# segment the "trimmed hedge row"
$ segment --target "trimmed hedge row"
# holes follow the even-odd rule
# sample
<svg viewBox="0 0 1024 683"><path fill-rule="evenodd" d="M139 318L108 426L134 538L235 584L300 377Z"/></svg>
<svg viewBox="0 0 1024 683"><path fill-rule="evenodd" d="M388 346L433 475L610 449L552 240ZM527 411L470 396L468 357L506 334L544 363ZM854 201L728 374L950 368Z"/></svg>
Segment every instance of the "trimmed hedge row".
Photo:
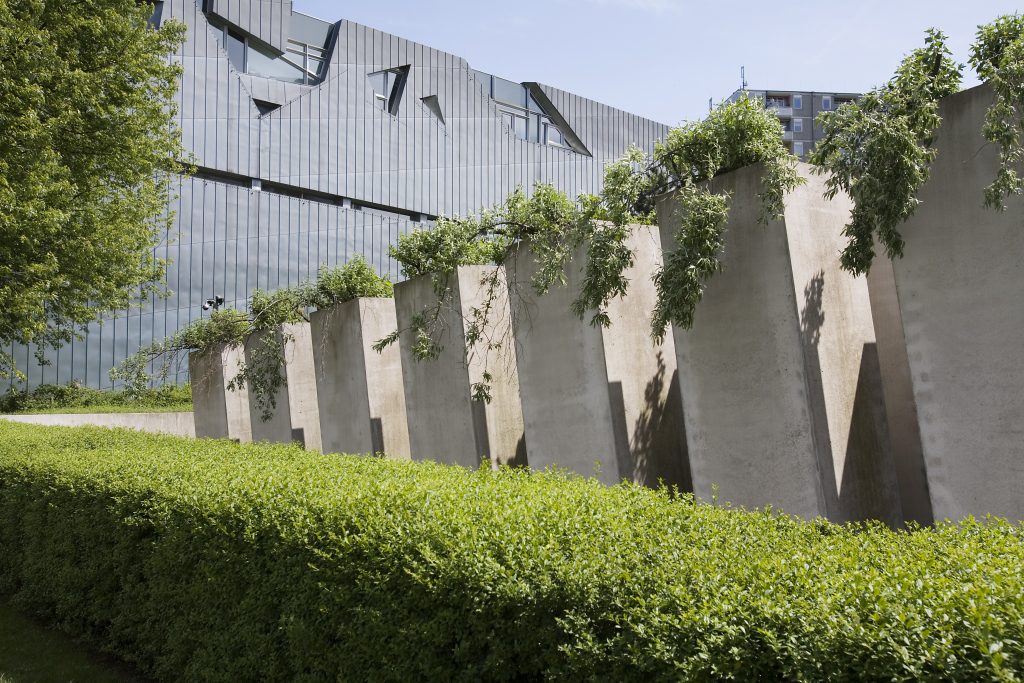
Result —
<svg viewBox="0 0 1024 683"><path fill-rule="evenodd" d="M0 593L165 680L632 679L845 680L1020 680L1024 662L1024 527L996 521L899 534L877 526L848 527L696 504L691 499L625 485L611 488L566 475L465 469L351 456L323 456L284 446L245 446L99 429L61 429L0 424Z"/></svg>

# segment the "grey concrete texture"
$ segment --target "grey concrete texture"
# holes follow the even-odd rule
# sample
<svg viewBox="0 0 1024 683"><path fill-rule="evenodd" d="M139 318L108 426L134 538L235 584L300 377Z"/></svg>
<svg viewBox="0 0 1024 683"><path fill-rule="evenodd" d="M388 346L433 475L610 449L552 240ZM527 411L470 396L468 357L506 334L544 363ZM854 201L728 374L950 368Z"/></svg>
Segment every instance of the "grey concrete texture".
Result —
<svg viewBox="0 0 1024 683"><path fill-rule="evenodd" d="M852 206L847 197L823 200L824 181L803 164L799 167L807 183L785 197L784 217L765 226L757 223L763 168L753 166L721 176L711 184L714 191L732 193L731 208L722 257L723 270L708 282L691 330L674 329L692 477L696 496L709 501L716 490L720 500L747 507L772 506L805 518L820 516L839 522L877 518L895 527L903 523L898 488L889 440L867 283L841 270L837 256L843 243L842 230ZM659 221L666 250L673 249L679 206L670 196L659 204Z"/></svg>
<svg viewBox="0 0 1024 683"><path fill-rule="evenodd" d="M335 306L314 312L311 317L314 362L324 453L383 454L390 458L406 460L410 458L410 450L400 349L395 343L377 353L372 344L398 329L394 298L360 298Z"/></svg>
<svg viewBox="0 0 1024 683"><path fill-rule="evenodd" d="M309 323L301 322L283 325L275 332L260 332L250 335L244 346L246 365L253 365L255 355L269 334L275 336L277 348L283 349L284 365L280 370L285 382L277 391L274 397L275 406L271 411L269 419L264 419L263 410L250 394L249 406L252 440L282 443L300 443L306 449L321 450L320 424L316 382L314 369L312 336Z"/></svg>
<svg viewBox="0 0 1024 683"><path fill-rule="evenodd" d="M129 429L152 433L195 438L196 434L193 412L167 412L165 413L105 413L71 414L9 415L0 415L0 419L16 422L46 426L92 426Z"/></svg>
<svg viewBox="0 0 1024 683"><path fill-rule="evenodd" d="M1003 213L983 207L983 189L994 179L998 166L998 148L982 139L983 116L994 99L992 89L984 85L945 98L939 106L943 121L935 140L939 154L932 166L930 178L917 195L921 203L912 218L899 228L906 242L903 258L893 264L934 515L939 520L991 514L1015 520L1024 519L1024 211L1024 197L1011 197Z"/></svg>
<svg viewBox="0 0 1024 683"><path fill-rule="evenodd" d="M241 346L221 345L202 352L194 352L189 355L189 377L192 389L195 426L195 436L200 437L230 439L242 442L252 442L252 437L248 393L246 389L236 390L227 389L231 381L236 376L244 361L244 352Z"/></svg>
<svg viewBox="0 0 1024 683"><path fill-rule="evenodd" d="M884 248L876 245L877 256L867 277L874 324L890 440L899 488L904 520L926 526L933 524L934 520L929 491L906 343L896 290L892 263L885 255Z"/></svg>
<svg viewBox="0 0 1024 683"><path fill-rule="evenodd" d="M434 308L438 300L432 276L421 276L395 286L395 300L411 452L413 460L430 460L475 468L488 459L492 465L527 465L527 460L514 345L511 341L511 317L503 268L492 266L463 266L447 278L441 308ZM415 333L412 328L414 315L438 309L440 326L436 339L443 348L437 359L417 360L414 353ZM498 349L467 353L466 324L490 297L493 287L494 305L484 315L492 342L503 342ZM484 371L491 373L491 400L487 402L472 400L472 386L483 380Z"/></svg>
<svg viewBox="0 0 1024 683"><path fill-rule="evenodd" d="M538 265L525 244L505 265L510 291L527 448L531 468L558 467L614 485L623 480L655 487L661 482L689 491L691 486L672 333L658 346L650 337L650 317L657 299L651 275L661 264L661 245L656 227L633 225L628 245L635 253L635 264L625 274L631 284L627 295L610 303L607 312L613 324L608 329L590 325L590 311L582 321L572 313L569 306L579 291L587 258L582 246L567 267L567 283L538 298L529 285Z"/></svg>

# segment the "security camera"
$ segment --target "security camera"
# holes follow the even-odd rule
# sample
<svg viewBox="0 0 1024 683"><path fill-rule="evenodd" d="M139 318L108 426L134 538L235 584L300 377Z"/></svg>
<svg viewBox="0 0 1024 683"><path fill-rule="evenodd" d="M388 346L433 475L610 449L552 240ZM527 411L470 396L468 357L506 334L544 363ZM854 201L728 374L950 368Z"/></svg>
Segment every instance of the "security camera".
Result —
<svg viewBox="0 0 1024 683"><path fill-rule="evenodd" d="M202 305L202 310L209 311L211 308L215 310L219 308L224 304L225 300L223 296L218 295L213 298L207 299Z"/></svg>

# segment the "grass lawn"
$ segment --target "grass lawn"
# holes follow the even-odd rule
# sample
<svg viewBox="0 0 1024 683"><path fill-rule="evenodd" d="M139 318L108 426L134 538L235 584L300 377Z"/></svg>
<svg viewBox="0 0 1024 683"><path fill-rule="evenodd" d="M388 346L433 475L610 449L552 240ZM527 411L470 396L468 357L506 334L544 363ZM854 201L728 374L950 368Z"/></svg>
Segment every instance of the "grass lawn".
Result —
<svg viewBox="0 0 1024 683"><path fill-rule="evenodd" d="M0 683L140 683L145 680L130 672L124 665L109 658L91 653L62 633L46 628L16 612L9 604L0 600Z"/></svg>

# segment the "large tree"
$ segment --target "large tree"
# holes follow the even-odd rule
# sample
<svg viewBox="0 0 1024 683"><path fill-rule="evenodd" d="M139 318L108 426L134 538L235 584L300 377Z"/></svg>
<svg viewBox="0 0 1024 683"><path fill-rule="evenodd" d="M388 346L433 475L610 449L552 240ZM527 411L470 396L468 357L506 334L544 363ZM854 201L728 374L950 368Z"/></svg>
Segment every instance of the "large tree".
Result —
<svg viewBox="0 0 1024 683"><path fill-rule="evenodd" d="M160 285L164 264L153 256L153 246L164 234L171 220L166 208L172 179L182 156L173 103L180 69L168 57L185 38L182 24L168 21L158 28L149 23L155 5L134 0L0 0L0 346L34 343L39 349L57 348L83 332L86 326L106 311L121 309ZM12 356L0 349L0 377L16 371Z"/></svg>

